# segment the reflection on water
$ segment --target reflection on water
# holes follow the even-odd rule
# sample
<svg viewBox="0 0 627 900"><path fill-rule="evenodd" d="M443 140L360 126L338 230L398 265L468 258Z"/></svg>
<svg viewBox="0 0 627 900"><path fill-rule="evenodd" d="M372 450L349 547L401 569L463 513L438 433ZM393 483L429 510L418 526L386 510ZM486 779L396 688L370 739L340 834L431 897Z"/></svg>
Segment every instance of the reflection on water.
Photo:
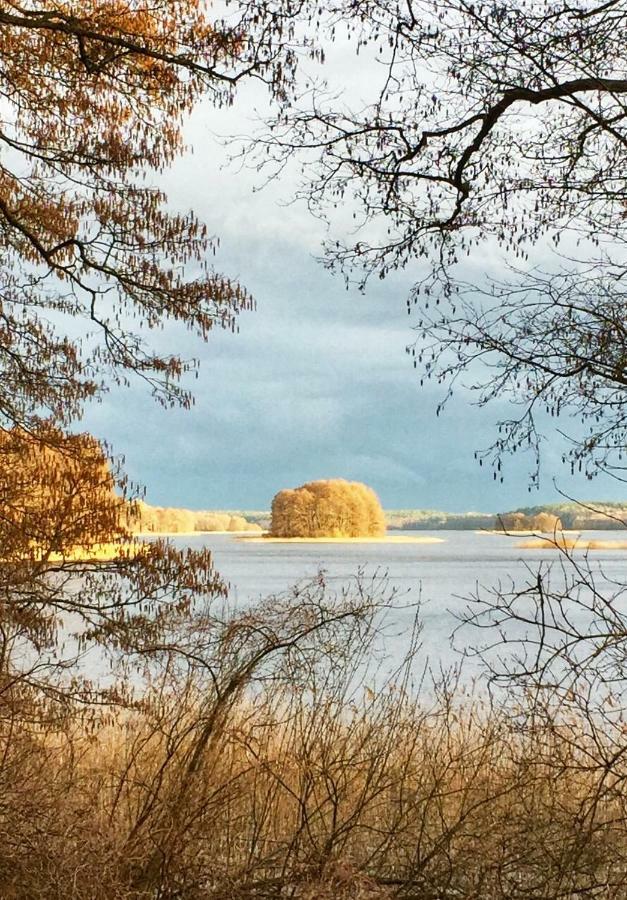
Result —
<svg viewBox="0 0 627 900"><path fill-rule="evenodd" d="M294 583L323 569L333 584L341 585L362 569L367 577L382 571L387 572L390 586L396 589L401 599L409 603L421 602L423 659L427 656L433 665L449 665L461 658L451 645L451 634L457 623L457 617L467 606L466 598L480 588L489 589L500 583L507 589L514 581L519 588L535 582L538 565L553 567L552 579L562 579L556 550L525 550L516 546L524 538L482 533L452 531L414 532L417 537L431 536L445 539L443 543L363 543L266 543L241 540L229 535L201 535L176 539L176 545L194 547L209 546L213 551L216 568L230 586L232 599L241 604L284 590ZM605 578L627 584L627 550L606 550L590 551L587 557L591 567ZM409 608L397 614L388 652L397 659L406 645L413 615ZM584 539L621 540L625 532L590 532L583 534ZM476 637L467 630L455 642L457 648Z"/></svg>

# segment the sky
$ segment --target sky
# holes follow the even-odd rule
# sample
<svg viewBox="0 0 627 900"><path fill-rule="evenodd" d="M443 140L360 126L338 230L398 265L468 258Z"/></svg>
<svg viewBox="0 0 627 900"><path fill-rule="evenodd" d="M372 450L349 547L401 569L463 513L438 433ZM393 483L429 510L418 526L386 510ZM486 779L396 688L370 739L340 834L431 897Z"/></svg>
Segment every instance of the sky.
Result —
<svg viewBox="0 0 627 900"><path fill-rule="evenodd" d="M250 131L255 101L247 98L227 112L202 105L187 124L186 137L191 149L161 181L175 210L193 210L221 240L215 267L243 284L256 298L257 310L241 315L238 334L215 331L205 345L175 325L152 337L157 345L200 360L198 380L190 381L196 400L192 410L165 410L153 401L141 381L113 391L87 411L81 426L111 443L133 481L144 486L149 503L198 509L268 509L276 491L314 479L339 477L366 482L376 490L385 508L434 508L451 511L496 511L562 499L558 491L582 499L624 499L624 490L613 480L570 477L560 462L562 446L555 433L544 443L540 491L528 492L530 457L507 460L502 484L494 481L490 468L477 466L473 452L493 443L496 421L512 413L505 401L479 410L468 391L459 390L439 418L434 411L445 389L428 383L423 389L404 349L414 338L406 308L408 289L421 273L408 269L382 282L374 280L365 295L345 287L341 278L328 273L316 259L325 231L300 204L288 204L295 186L290 177L255 192L261 181L255 173L227 165L227 151L214 135Z"/></svg>

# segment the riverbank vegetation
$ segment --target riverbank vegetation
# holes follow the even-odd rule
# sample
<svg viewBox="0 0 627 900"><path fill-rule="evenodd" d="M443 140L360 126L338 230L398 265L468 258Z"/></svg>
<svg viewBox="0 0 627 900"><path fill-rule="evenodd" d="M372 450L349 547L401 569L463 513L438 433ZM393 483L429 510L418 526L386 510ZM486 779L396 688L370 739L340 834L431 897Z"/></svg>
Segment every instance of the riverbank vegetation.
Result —
<svg viewBox="0 0 627 900"><path fill-rule="evenodd" d="M377 684L371 663L384 584L354 584L325 622L320 616L321 604L331 604L327 588L320 582L300 586L297 593L223 623L213 620L202 662L175 663L174 654L142 695L113 698L107 712L63 708L46 721L28 722L29 696L23 691L12 695L12 729L0 735L2 753L0 821L5 835L0 859L0 891L3 897L71 897L80 900L148 900L152 898L275 900L287 896L304 900L378 900L455 897L509 900L513 897L620 896L627 888L627 836L622 785L627 774L623 755L616 752L619 725L603 733L580 709L497 705L456 686L454 678L417 697L412 688L412 668L421 667L416 645L387 681ZM274 634L262 633L272 613Z"/></svg>
<svg viewBox="0 0 627 900"><path fill-rule="evenodd" d="M192 534L196 532L253 532L260 533L263 529L258 523L247 520L243 514L206 510L193 510L181 508L153 506L138 500L133 506L131 527L134 532L142 534L154 533L159 534Z"/></svg>
<svg viewBox="0 0 627 900"><path fill-rule="evenodd" d="M545 512L540 512L533 514L525 514L520 512L500 514L496 519L496 530L506 533L527 532L536 532L545 533L549 535L555 535L563 530L563 526L561 520L555 515Z"/></svg>

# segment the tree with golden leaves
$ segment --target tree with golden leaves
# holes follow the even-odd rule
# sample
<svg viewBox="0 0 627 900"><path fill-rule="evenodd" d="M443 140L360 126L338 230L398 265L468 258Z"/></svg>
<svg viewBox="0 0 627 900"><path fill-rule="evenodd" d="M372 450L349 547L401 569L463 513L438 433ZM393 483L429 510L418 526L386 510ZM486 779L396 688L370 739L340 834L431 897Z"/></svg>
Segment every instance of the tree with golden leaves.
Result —
<svg viewBox="0 0 627 900"><path fill-rule="evenodd" d="M496 530L507 532L526 531L532 531L549 534L554 534L562 530L562 523L559 517L551 513L545 512L539 512L535 514L525 514L521 512L511 512L497 515L495 523Z"/></svg>
<svg viewBox="0 0 627 900"><path fill-rule="evenodd" d="M125 503L115 492L115 479L100 444L89 435L68 435L49 427L35 435L17 428L0 432L0 505L2 509L2 559L42 558L73 549L87 550L96 543L127 538L124 525Z"/></svg>
<svg viewBox="0 0 627 900"><path fill-rule="evenodd" d="M306 483L299 488L280 491L273 499L270 533L275 537L365 537L380 536L385 533L385 517L377 496L373 490L364 484L340 479L330 479Z"/></svg>
<svg viewBox="0 0 627 900"><path fill-rule="evenodd" d="M240 31L215 24L199 0L101 0L23 3L4 0L0 3L0 80L4 115L0 131L0 256L2 260L2 304L0 308L0 412L4 418L26 425L43 410L65 424L79 411L81 402L101 390L104 378L125 379L129 370L146 379L163 403L190 401L176 382L188 364L174 355L158 354L145 344L145 333L172 319L204 338L213 327L233 329L239 312L252 306L250 295L236 283L214 271L209 262L217 243L193 214L171 214L156 178L183 151L182 124L189 111L204 97L218 104L229 103L237 80L252 69L279 87L272 74L271 50L259 49L258 63L251 62ZM88 344L67 337L67 318L81 320L91 336Z"/></svg>
<svg viewBox="0 0 627 900"><path fill-rule="evenodd" d="M194 214L172 215L155 179L183 149L181 129L186 114L204 95L223 104L248 66L240 32L213 24L204 5L196 0L138 0L24 3L1 0L0 5L0 84L3 100L0 185L0 411L3 513L0 522L1 587L8 621L18 609L20 647L32 636L34 648L41 648L41 615L49 617L51 642L57 641L59 607L72 609L84 619L78 638L95 637L104 619L111 631L111 611L124 609L122 595L101 605L94 590L88 603L62 581L50 589L51 565L57 579L66 562L51 564L51 552L64 559L87 540L122 540L126 537L104 452L88 439L67 437L61 430L79 418L84 402L98 394L111 378L123 383L132 372L147 380L162 403L190 402L177 380L188 365L176 356L156 354L145 342L146 333L172 319L204 337L215 326L234 328L236 315L252 302L241 287L213 271L207 260L215 245ZM150 551L154 576L167 555L170 574L183 582L189 577L173 574L182 557L155 545ZM0 637L2 662L8 666L16 635L8 628ZM155 594L147 562L136 581L142 596ZM219 585L207 559L196 560L213 592ZM271 57L260 50L259 75L273 81ZM116 485L123 494L125 482L118 476Z"/></svg>
<svg viewBox="0 0 627 900"><path fill-rule="evenodd" d="M77 603L59 588L47 591L50 550L64 561L54 563L55 578L78 545L108 537L121 543L129 536L117 516L127 483L106 466L107 450L63 432L80 417L84 403L100 394L112 380L124 384L133 374L145 380L160 403L188 405L192 399L179 380L190 364L176 355L158 352L147 342L151 331L177 321L203 339L216 327L235 330L238 313L254 305L246 290L210 265L217 242L193 213L171 213L158 177L184 149L182 127L191 109L201 101L219 106L233 102L238 81L251 76L266 83L274 99L284 101L295 63L284 39L292 14L279 12L259 28L258 9L242 3L225 22L200 0L0 0L0 88L2 95L0 194L0 416L4 513L0 520L1 585L8 608L14 605L15 586L40 585L21 594L33 610L48 609L55 622L55 604L87 610L79 639L98 639L101 612L111 634L117 628L133 634L132 615L114 625L96 601ZM163 626L165 609L190 606L190 585L209 595L223 592L206 553L185 555L157 543L132 564L138 596L127 608L139 609L146 598ZM120 595L112 604L116 610L125 607ZM128 560L120 563L125 578L129 575Z"/></svg>
<svg viewBox="0 0 627 900"><path fill-rule="evenodd" d="M0 462L0 791L18 813L5 828L8 807L0 803L0 829L19 835L15 857L0 849L0 896L49 896L51 880L72 886L58 891L65 896L114 896L106 887L82 883L78 872L59 865L41 879L22 852L34 827L39 848L45 848L57 808L47 805L55 787L45 778L51 759L78 758L97 730L118 720L121 735L131 716L142 717L153 735L170 734L143 774L137 802L116 833L120 851L115 877L117 896L176 896L176 877L168 867L176 859L189 822L203 810L192 798L217 731L260 669L281 679L281 659L305 636L309 658L326 651L312 637L327 632L338 615L361 615L363 600L329 602L303 594L299 606L279 599L237 615L225 608L226 588L213 568L209 551L179 551L166 541L147 544L141 553L127 553L126 485L104 449L88 437L68 435L86 401L98 395L111 380L124 384L134 374L145 380L161 403L189 405L190 397L179 382L188 364L177 356L156 352L146 341L150 331L176 321L203 339L216 327L235 329L238 314L253 305L246 290L208 264L217 244L193 213L173 214L157 178L183 150L182 127L189 110L202 99L220 105L232 102L237 82L248 76L265 81L276 99L283 101L295 61L284 38L292 15L278 14L257 28L255 8L244 3L229 25L214 19L202 0L0 0L0 88L2 95L0 194ZM177 738L177 718L163 718L170 698L194 697L186 706L186 722ZM120 550L105 562L75 553L107 538Z"/></svg>

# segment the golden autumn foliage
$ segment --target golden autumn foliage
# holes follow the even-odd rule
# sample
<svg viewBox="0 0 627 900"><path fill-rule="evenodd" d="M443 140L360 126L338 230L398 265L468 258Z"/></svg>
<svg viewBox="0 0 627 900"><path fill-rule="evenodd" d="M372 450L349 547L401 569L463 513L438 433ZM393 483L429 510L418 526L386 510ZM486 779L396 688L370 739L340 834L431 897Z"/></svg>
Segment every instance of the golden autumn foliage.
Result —
<svg viewBox="0 0 627 900"><path fill-rule="evenodd" d="M238 312L251 306L251 298L238 284L215 272L209 262L217 244L192 212L177 214L167 211L165 194L155 187L155 174L164 171L183 150L182 120L204 95L218 104L229 102L233 85L245 67L237 61L242 47L239 32L215 26L204 3L195 0L55 0L25 4L0 0L0 87L3 99L0 184L0 256L3 270L0 309L0 410L12 423L32 424L35 409L65 424L79 411L83 401L101 390L104 376L124 381L124 372L137 372L164 403L190 401L177 380L189 365L175 354L155 353L146 342L147 332L175 319L203 338L214 326L234 329ZM69 338L66 317L74 319L73 337ZM74 336L90 331L88 343ZM42 309L55 310L55 317L42 314Z"/></svg>
<svg viewBox="0 0 627 900"><path fill-rule="evenodd" d="M184 150L182 129L188 114L203 99L218 106L232 102L237 81L254 73L278 96L291 69L278 60L274 43L282 23L243 41L248 30L244 11L228 25L202 0L0 0L0 90L2 94L0 197L0 503L0 728L5 707L33 722L46 718L53 697L68 710L78 695L106 705L107 688L86 678L77 662L94 647L113 664L133 656L158 664L158 654L175 645L174 633L210 600L224 596L224 586L212 568L209 551L180 552L163 542L153 541L140 556L125 552L130 522L123 476L106 462L110 453L88 437L66 435L88 401L136 374L161 403L189 405L190 395L179 379L191 365L172 351L151 347L150 333L176 321L204 340L215 326L234 330L239 312L252 306L251 298L240 285L215 271L211 262L217 243L192 211L172 212L158 178ZM109 548L117 546L124 551L109 560Z"/></svg>
<svg viewBox="0 0 627 900"><path fill-rule="evenodd" d="M46 425L35 432L27 432L22 429L0 430L0 504L3 512L0 521L0 537L1 557L6 560L73 553L77 554L95 545L126 540L129 536L125 523L126 502L115 493L115 479L101 445L88 434L69 435Z"/></svg>
<svg viewBox="0 0 627 900"><path fill-rule="evenodd" d="M562 530L562 524L560 518L551 513L541 512L534 515L527 515L521 512L506 513L499 514L496 519L495 528L500 531L510 532L523 531L530 531L551 534Z"/></svg>
<svg viewBox="0 0 627 900"><path fill-rule="evenodd" d="M274 498L272 504L270 534L274 537L373 537L384 535L386 527L384 514L377 496L373 490L364 484L340 479L332 479L309 482L297 488L280 491Z"/></svg>
<svg viewBox="0 0 627 900"><path fill-rule="evenodd" d="M262 528L258 525L250 522L243 516L225 512L168 507L153 506L139 500L133 506L133 513L131 519L131 530L136 533L147 533L178 534L198 532L261 532Z"/></svg>
<svg viewBox="0 0 627 900"><path fill-rule="evenodd" d="M151 704L149 685L163 675L165 693L176 690L168 679L183 672L197 684L220 666L209 650L219 642L226 588L214 570L208 549L179 551L166 541L151 541L138 553L128 545L130 520L125 480L111 463L109 451L87 436L68 435L89 400L137 375L161 403L189 405L191 397L179 380L191 364L171 350L153 346L151 333L174 321L202 340L216 327L235 330L238 313L254 304L245 289L212 268L217 242L191 210L173 211L159 186L160 176L184 150L182 127L191 110L203 99L218 106L232 102L237 81L250 75L265 81L274 97L281 95L292 67L276 50L284 19L250 36L246 10L226 23L202 0L0 0L0 91L2 95L0 209L0 797L6 797L10 779L29 786L29 775L41 765L45 784L52 756L61 759L67 726L90 734L94 720L115 710L143 709L158 716L159 700ZM50 896L49 877L37 889L14 885L10 855L0 847L0 897ZM31 823L41 833L50 828L42 806L27 789ZM159 890L159 878L148 864L144 878L147 895ZM97 884L75 885L63 895L97 894ZM200 724L192 742L201 757L207 742ZM7 832L6 805L0 799L0 834ZM52 741L45 749L35 742L44 731Z"/></svg>

